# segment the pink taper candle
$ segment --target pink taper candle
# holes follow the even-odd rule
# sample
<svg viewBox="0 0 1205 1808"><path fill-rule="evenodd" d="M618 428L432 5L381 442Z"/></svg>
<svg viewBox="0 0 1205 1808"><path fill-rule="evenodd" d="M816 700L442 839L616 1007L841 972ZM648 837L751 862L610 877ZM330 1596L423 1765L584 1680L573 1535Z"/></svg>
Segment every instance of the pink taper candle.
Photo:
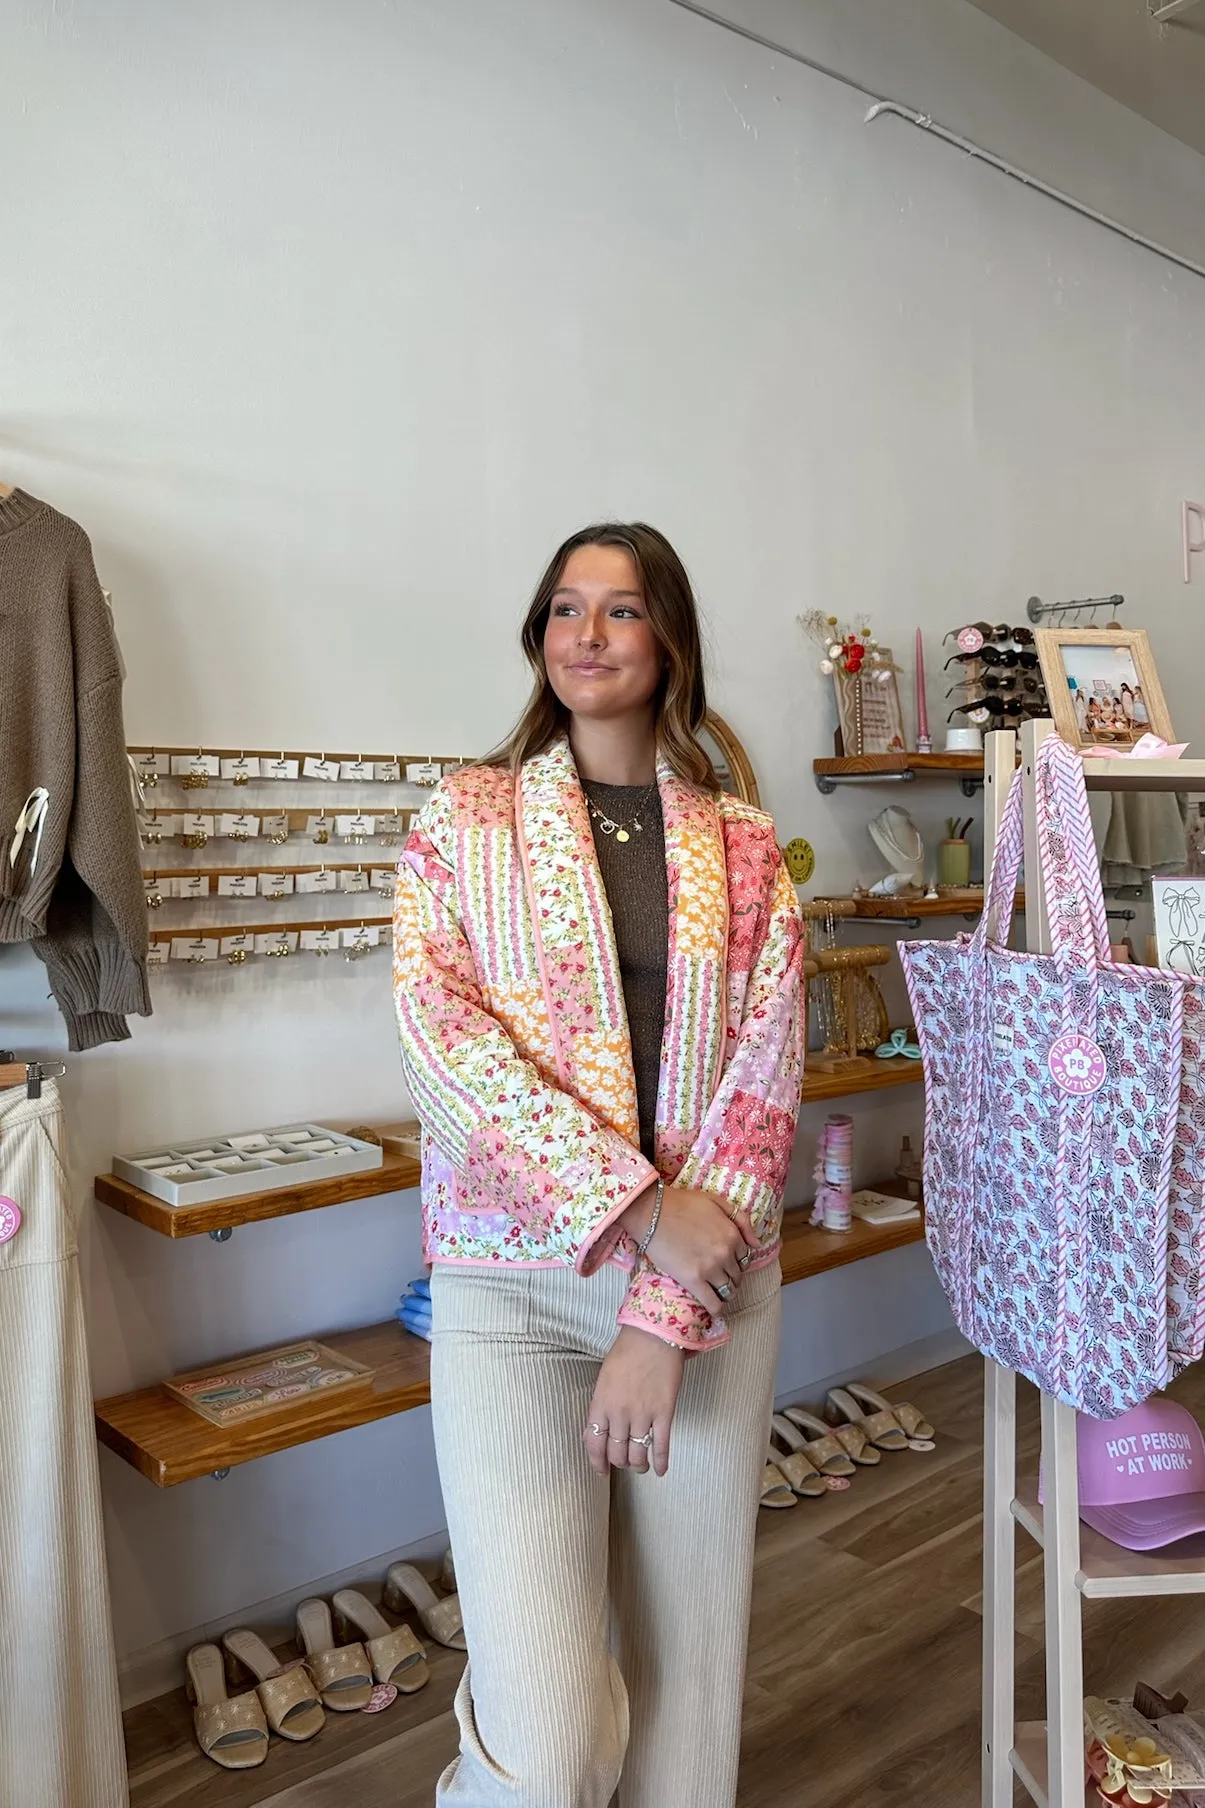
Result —
<svg viewBox="0 0 1205 1808"><path fill-rule="evenodd" d="M917 753L930 753L932 746L928 726L922 632L918 626L916 633L915 666L917 726Z"/></svg>

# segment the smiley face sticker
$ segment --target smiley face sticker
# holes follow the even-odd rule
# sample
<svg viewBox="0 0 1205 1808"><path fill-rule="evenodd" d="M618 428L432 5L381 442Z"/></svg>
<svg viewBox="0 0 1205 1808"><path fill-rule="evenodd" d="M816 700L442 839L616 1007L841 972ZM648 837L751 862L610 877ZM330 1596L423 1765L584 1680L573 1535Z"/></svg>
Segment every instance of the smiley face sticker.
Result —
<svg viewBox="0 0 1205 1808"><path fill-rule="evenodd" d="M813 847L805 838L797 837L788 842L783 850L788 872L794 884L806 884L811 878L815 869L815 859Z"/></svg>

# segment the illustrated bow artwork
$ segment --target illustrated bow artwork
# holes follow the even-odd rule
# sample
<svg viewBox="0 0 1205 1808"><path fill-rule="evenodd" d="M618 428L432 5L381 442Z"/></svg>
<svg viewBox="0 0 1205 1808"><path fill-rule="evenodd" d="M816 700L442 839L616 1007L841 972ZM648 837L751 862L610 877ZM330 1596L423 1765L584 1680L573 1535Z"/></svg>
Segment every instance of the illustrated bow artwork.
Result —
<svg viewBox="0 0 1205 1808"><path fill-rule="evenodd" d="M921 1051L918 1045L909 1041L907 1031L902 1028L896 1028L890 1032L889 1040L876 1048L875 1053L877 1058L884 1059L899 1057L915 1060L921 1060Z"/></svg>
<svg viewBox="0 0 1205 1808"><path fill-rule="evenodd" d="M1169 888L1164 895L1172 933L1178 940L1191 940L1197 935L1199 920L1198 912L1203 897L1197 887Z"/></svg>

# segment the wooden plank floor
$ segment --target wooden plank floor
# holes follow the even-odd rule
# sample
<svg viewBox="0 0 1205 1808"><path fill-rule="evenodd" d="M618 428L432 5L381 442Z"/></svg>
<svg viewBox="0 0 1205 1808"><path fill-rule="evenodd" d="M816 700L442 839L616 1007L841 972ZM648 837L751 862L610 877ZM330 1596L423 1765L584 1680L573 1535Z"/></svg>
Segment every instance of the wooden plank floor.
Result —
<svg viewBox="0 0 1205 1808"><path fill-rule="evenodd" d="M908 1383L903 1395L919 1404L939 1429L936 1452L887 1457L876 1471L859 1471L850 1490L760 1518L739 1808L896 1808L902 1802L929 1800L946 1808L979 1808L980 1548L982 1411L981 1364L971 1357ZM378 1716L330 1716L323 1734L310 1745L288 1746L274 1739L267 1765L240 1777L221 1772L197 1753L182 1692L145 1705L126 1716L133 1808L317 1808L431 1808L437 1776L456 1750L451 1703L462 1660L434 1646L430 1687ZM1085 1603L1086 1678L1093 1690L1126 1692L1137 1676L1205 1703L1205 1604L1190 1599ZM1042 1571L1037 1548L1018 1532L1018 1719L1043 1716ZM1037 1466L1037 1395L1021 1384L1021 1472ZM1198 1365L1171 1390L1205 1420L1205 1369Z"/></svg>

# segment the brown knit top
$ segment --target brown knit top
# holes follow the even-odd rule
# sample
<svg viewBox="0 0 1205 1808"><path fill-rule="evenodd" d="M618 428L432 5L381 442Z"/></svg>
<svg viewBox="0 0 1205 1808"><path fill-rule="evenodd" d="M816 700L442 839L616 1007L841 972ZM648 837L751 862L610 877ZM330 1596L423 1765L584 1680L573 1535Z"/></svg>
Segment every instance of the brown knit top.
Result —
<svg viewBox="0 0 1205 1808"><path fill-rule="evenodd" d="M606 817L629 828L629 840L621 843L591 816L595 846L612 916L631 1041L639 1111L640 1147L647 1160L652 1160L666 1003L668 950L668 891L664 829L659 793L642 786L616 786L583 779L585 797ZM634 814L642 825L639 831L631 826Z"/></svg>

